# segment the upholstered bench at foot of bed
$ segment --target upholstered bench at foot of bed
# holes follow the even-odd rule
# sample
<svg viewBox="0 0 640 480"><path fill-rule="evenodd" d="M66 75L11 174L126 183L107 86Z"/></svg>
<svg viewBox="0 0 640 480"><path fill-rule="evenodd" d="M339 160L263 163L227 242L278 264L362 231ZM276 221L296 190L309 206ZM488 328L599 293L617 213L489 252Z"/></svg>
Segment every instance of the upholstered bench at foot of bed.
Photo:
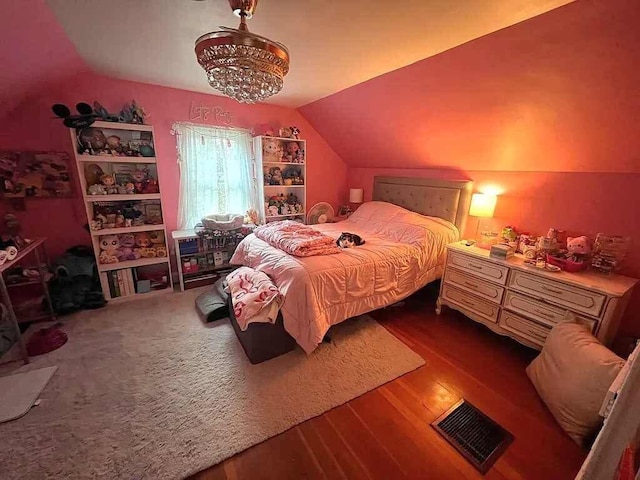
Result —
<svg viewBox="0 0 640 480"><path fill-rule="evenodd" d="M252 364L258 364L286 353L294 349L296 345L295 340L285 331L283 321L282 314L279 313L275 324L267 323L253 323L249 325L246 331L241 330L236 320L229 298L230 322L247 356Z"/></svg>

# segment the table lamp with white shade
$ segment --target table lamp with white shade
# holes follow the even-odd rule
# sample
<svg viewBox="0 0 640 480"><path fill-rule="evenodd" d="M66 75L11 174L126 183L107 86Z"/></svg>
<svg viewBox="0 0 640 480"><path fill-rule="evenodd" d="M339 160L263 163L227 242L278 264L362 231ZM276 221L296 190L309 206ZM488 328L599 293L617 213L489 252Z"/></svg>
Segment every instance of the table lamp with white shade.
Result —
<svg viewBox="0 0 640 480"><path fill-rule="evenodd" d="M478 221L475 235L473 240L478 240L478 236L480 229L481 218L491 218L493 217L497 201L497 195L482 193L476 193L472 195L471 204L469 212L470 216L478 217Z"/></svg>
<svg viewBox="0 0 640 480"><path fill-rule="evenodd" d="M358 204L363 202L363 194L364 190L362 189L355 189L353 188L349 190L349 202L354 204Z"/></svg>

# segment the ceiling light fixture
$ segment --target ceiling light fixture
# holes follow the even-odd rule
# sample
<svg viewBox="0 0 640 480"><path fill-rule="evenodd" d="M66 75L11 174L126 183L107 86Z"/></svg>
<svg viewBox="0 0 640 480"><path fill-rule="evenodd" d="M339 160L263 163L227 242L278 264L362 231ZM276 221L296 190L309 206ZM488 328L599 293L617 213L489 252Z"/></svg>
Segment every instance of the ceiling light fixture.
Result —
<svg viewBox="0 0 640 480"><path fill-rule="evenodd" d="M206 72L209 84L224 95L243 103L256 103L278 93L283 88L283 80L289 70L289 53L286 47L279 43L249 32L246 21L253 16L258 0L228 0L235 15L239 16L242 21L237 29L220 26L220 30L203 35L196 40L195 51L198 62Z"/></svg>

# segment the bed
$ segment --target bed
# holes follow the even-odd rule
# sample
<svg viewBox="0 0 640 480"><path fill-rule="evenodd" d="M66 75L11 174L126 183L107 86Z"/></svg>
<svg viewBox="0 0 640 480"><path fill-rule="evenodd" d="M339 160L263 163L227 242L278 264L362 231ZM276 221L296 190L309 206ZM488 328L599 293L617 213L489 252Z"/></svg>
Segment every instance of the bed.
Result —
<svg viewBox="0 0 640 480"><path fill-rule="evenodd" d="M331 326L352 317L396 303L442 275L446 245L459 239L465 225L472 189L472 182L406 178L402 177L374 177L373 202L364 203L345 221L313 226L323 233L337 239L343 231L358 234L366 241L366 245L344 250L336 255L324 255L301 258L292 256L271 246L253 235L249 235L240 243L231 260L233 264L245 265L264 272L273 280L285 298L281 311L284 329L307 353L311 353L321 342Z"/></svg>

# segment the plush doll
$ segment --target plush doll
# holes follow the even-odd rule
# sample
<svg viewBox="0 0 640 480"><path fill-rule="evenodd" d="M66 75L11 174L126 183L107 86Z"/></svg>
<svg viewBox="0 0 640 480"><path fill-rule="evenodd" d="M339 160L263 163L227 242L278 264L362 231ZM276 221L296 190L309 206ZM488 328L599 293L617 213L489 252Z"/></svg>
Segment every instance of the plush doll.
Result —
<svg viewBox="0 0 640 480"><path fill-rule="evenodd" d="M103 153L103 150L107 144L107 139L102 130L90 127L80 131L78 135L79 153L87 153L94 155Z"/></svg>
<svg viewBox="0 0 640 480"><path fill-rule="evenodd" d="M575 262L582 262L586 261L591 251L591 250L587 236L582 236L578 237L567 237L567 251L568 249L567 257Z"/></svg>
<svg viewBox="0 0 640 480"><path fill-rule="evenodd" d="M135 244L135 238L133 234L126 233L119 236L120 246L117 253L117 256L120 261L134 260L140 258L140 255L134 250Z"/></svg>
<svg viewBox="0 0 640 480"><path fill-rule="evenodd" d="M281 148L280 144L277 140L273 139L265 138L263 141L263 162L279 162L281 159Z"/></svg>
<svg viewBox="0 0 640 480"><path fill-rule="evenodd" d="M117 256L120 243L117 235L107 235L100 237L99 241L101 252L99 258L99 263L104 264L116 263L119 261Z"/></svg>
<svg viewBox="0 0 640 480"><path fill-rule="evenodd" d="M106 139L107 146L111 155L117 156L122 153L122 147L120 141L122 140L118 136L114 135L110 135Z"/></svg>
<svg viewBox="0 0 640 480"><path fill-rule="evenodd" d="M283 185L284 181L283 181L281 169L278 167L274 167L270 170L271 174L270 185Z"/></svg>
<svg viewBox="0 0 640 480"><path fill-rule="evenodd" d="M263 179L264 185L270 185L270 182L272 177L269 167L265 166L263 166Z"/></svg>
<svg viewBox="0 0 640 480"><path fill-rule="evenodd" d="M167 251L165 246L163 245L159 245L161 246L156 246L155 250L157 258L158 257L166 257L167 255Z"/></svg>
<svg viewBox="0 0 640 480"><path fill-rule="evenodd" d="M117 188L115 185L115 180L114 176L109 174L106 174L101 177L101 181L104 186L107 193L108 194L116 194L118 193Z"/></svg>
<svg viewBox="0 0 640 480"><path fill-rule="evenodd" d="M134 187L134 193L144 193L144 189L146 185L147 175L143 170L135 170L132 174L133 183Z"/></svg>
<svg viewBox="0 0 640 480"><path fill-rule="evenodd" d="M298 139L300 138L300 130L298 127L294 126L291 127L291 138Z"/></svg>
<svg viewBox="0 0 640 480"><path fill-rule="evenodd" d="M298 203L298 199L296 195L293 193L289 193L289 194L286 201L289 205L294 205Z"/></svg>
<svg viewBox="0 0 640 480"><path fill-rule="evenodd" d="M133 183L132 182L128 182L124 185L125 189L125 193L128 194L135 194L135 187Z"/></svg>

